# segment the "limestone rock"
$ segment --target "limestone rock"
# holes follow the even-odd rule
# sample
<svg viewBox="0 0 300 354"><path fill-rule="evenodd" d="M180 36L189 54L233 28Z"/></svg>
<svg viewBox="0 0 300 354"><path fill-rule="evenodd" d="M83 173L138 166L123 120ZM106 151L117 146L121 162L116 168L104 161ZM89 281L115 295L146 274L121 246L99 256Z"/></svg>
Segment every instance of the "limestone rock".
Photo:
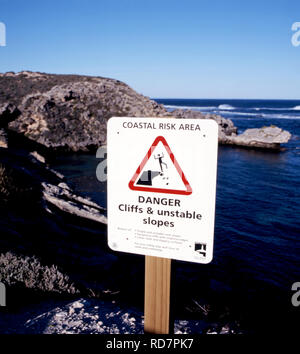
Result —
<svg viewBox="0 0 300 354"><path fill-rule="evenodd" d="M8 146L7 135L5 130L4 129L0 129L0 148L7 148Z"/></svg>
<svg viewBox="0 0 300 354"><path fill-rule="evenodd" d="M0 74L0 128L6 128L27 138L27 142L38 145L35 149L42 147L49 151L55 150L62 151L93 151L100 146L106 144L106 134L107 120L113 116L154 117L192 118L213 119L219 124L219 143L250 147L269 148L278 148L280 144L289 141L290 133L284 132L279 128L265 128L247 131L241 135L237 135L237 129L231 120L214 114L204 114L198 111L183 109L176 109L170 112L162 105L136 92L126 84L114 79L74 75L57 75L24 71L19 73L12 73ZM3 137L1 144L5 147L5 141Z"/></svg>
<svg viewBox="0 0 300 354"><path fill-rule="evenodd" d="M120 81L106 78L69 75L52 75L44 74L34 75L26 72L12 76L0 76L0 87L9 82L9 87L16 87L15 91L6 93L5 98L0 96L0 104L6 104L17 105L21 113L19 117L10 120L9 128L48 148L75 151L88 151L97 147L106 142L106 129L107 119L113 116L170 116L163 106L137 93L128 86Z"/></svg>
<svg viewBox="0 0 300 354"><path fill-rule="evenodd" d="M30 256L34 255L41 260L42 264L48 265L55 264L64 274L68 274L74 283L80 284L79 288L87 294L91 288L95 292L110 288L110 286L117 287L117 283L120 279L111 279L109 268L114 267L117 257L108 251L106 236L106 229L107 219L105 215L105 209L85 196L78 193L65 181L64 177L52 170L43 161L43 157L24 149L10 148L4 149L0 148L0 220L1 228L0 247L1 253L10 252L17 255ZM98 279L100 272L105 284L94 284L94 279ZM23 287L27 286L25 282L21 279L17 286ZM1 278L6 282L10 273Z"/></svg>
<svg viewBox="0 0 300 354"><path fill-rule="evenodd" d="M288 142L292 135L289 132L275 126L271 126L269 127L265 127L252 129L248 129L242 134L234 136L235 135L226 137L225 143L235 145L250 147L275 149L280 147L280 144Z"/></svg>
<svg viewBox="0 0 300 354"><path fill-rule="evenodd" d="M104 213L104 209L92 201L75 193L64 181L60 175L55 173L44 164L45 159L35 152L31 153L17 152L8 150L7 152L0 154L0 191L1 203L16 203L20 205L29 200L38 204L47 212L52 212L57 209L67 214L89 220L95 221L104 225L108 223Z"/></svg>
<svg viewBox="0 0 300 354"><path fill-rule="evenodd" d="M52 204L61 210L67 213L87 219L102 223L103 224L107 224L107 218L103 214L104 209L99 206L88 199L82 197L77 195L64 183L60 183L58 186L43 182L42 184L43 188L43 196L46 201Z"/></svg>
<svg viewBox="0 0 300 354"><path fill-rule="evenodd" d="M33 141L52 150L77 151L86 151L93 150L106 143L106 132L107 120L113 116L154 117L197 118L209 118L214 119L219 123L220 133L227 135L237 130L231 121L216 115L205 115L200 112L180 109L170 112L162 105L136 92L127 85L117 80L99 77L93 77L74 75L56 75L40 73L32 73L27 71L16 74L12 73L0 75L0 87L6 87L2 94L0 89L0 103L6 115L6 122L9 122L9 129L21 134Z"/></svg>
<svg viewBox="0 0 300 354"><path fill-rule="evenodd" d="M18 118L18 117L21 113L17 107L13 104L9 103L5 103L1 105L0 106L0 128L6 128L8 124Z"/></svg>

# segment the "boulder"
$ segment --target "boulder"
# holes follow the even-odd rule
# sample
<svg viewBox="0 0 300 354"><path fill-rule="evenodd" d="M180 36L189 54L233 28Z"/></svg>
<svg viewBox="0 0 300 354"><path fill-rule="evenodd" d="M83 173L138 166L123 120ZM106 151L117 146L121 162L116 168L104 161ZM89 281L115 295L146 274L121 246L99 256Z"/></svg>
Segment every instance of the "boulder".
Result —
<svg viewBox="0 0 300 354"><path fill-rule="evenodd" d="M274 149L278 149L282 143L287 143L291 137L291 135L289 132L275 126L271 126L269 127L264 127L260 128L248 129L243 133L239 135L234 135L225 137L224 142L226 144L236 145L248 147L263 148Z"/></svg>

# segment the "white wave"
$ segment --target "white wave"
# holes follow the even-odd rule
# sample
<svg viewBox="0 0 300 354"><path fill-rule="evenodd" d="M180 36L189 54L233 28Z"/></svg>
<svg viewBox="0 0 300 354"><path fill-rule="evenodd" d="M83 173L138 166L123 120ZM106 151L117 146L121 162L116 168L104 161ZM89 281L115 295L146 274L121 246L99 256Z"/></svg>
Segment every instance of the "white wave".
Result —
<svg viewBox="0 0 300 354"><path fill-rule="evenodd" d="M279 111L290 110L290 108L283 108L267 107L256 107L254 108L246 108L248 109L252 109L257 111L264 110Z"/></svg>
<svg viewBox="0 0 300 354"><path fill-rule="evenodd" d="M276 107L255 107L251 108L251 107L245 109L248 109L258 111L262 110L279 111L287 111L296 110L300 110L300 106L296 106L292 108L288 107L283 108L285 107L280 108Z"/></svg>
<svg viewBox="0 0 300 354"><path fill-rule="evenodd" d="M235 108L230 105L226 104L222 104L218 106L218 109L227 110L234 110Z"/></svg>
<svg viewBox="0 0 300 354"><path fill-rule="evenodd" d="M163 105L168 109L188 109L192 110L201 111L205 113L209 112L222 115L229 118L239 117L249 117L250 120L251 117L259 119L259 118L266 119L300 119L300 113L299 115L272 113L261 113L260 111L264 110L277 111L289 111L293 110L300 111L300 105L293 108L281 108L259 107L248 107L244 110L254 110L258 113L252 112L245 112L235 111L239 108L224 104L217 106L194 106L172 105Z"/></svg>
<svg viewBox="0 0 300 354"><path fill-rule="evenodd" d="M300 115L296 116L295 115L283 114L273 114L259 113L255 113L237 112L219 111L218 114L219 114L230 117L234 116L236 117L241 116L245 116L257 118L270 119L300 119Z"/></svg>
<svg viewBox="0 0 300 354"><path fill-rule="evenodd" d="M265 117L263 118L278 119L300 119L300 115L296 116L290 115L278 114L280 115L273 115L269 114L271 115L264 115Z"/></svg>
<svg viewBox="0 0 300 354"><path fill-rule="evenodd" d="M217 108L216 106L189 106L173 105L164 105L165 108L185 109L198 110L213 110Z"/></svg>
<svg viewBox="0 0 300 354"><path fill-rule="evenodd" d="M248 108L251 109L258 111L261 110L280 111L285 111L296 110L300 110L300 106L297 106L293 108L285 107L284 109L283 107L281 108L275 107L277 108L273 107L264 107Z"/></svg>
<svg viewBox="0 0 300 354"><path fill-rule="evenodd" d="M261 114L253 113L239 112L235 112L221 111L216 112L219 114L232 115L237 115L248 116L252 116L257 117L262 116Z"/></svg>

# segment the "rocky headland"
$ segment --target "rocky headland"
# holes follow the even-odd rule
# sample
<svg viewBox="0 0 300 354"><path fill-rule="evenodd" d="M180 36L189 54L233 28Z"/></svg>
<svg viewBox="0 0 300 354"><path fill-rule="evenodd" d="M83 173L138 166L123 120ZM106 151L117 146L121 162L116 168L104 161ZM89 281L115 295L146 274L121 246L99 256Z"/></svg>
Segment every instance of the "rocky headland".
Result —
<svg viewBox="0 0 300 354"><path fill-rule="evenodd" d="M181 109L177 109L170 112L162 105L136 92L123 82L109 78L73 75L59 75L25 71L18 73L10 73L0 74L0 120L6 123L9 131L20 134L41 148L63 151L92 151L106 143L106 126L108 118L115 116L188 118L215 119L219 126L219 144L237 145L254 148L279 148L280 144L288 142L291 135L281 129L255 130L239 135L232 121L215 114L205 114L196 111ZM0 146L5 145L6 133L3 129L0 133Z"/></svg>

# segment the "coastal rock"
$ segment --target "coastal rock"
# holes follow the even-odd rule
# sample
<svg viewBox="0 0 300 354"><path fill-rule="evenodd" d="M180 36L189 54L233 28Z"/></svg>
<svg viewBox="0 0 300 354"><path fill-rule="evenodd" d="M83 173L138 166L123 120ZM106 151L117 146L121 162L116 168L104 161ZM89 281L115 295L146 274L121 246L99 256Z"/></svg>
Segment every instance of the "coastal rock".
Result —
<svg viewBox="0 0 300 354"><path fill-rule="evenodd" d="M74 75L57 75L25 71L18 73L12 73L0 74L0 128L8 127L9 131L20 134L27 139L27 143L39 145L34 149L42 148L51 151L55 150L62 151L94 151L100 146L106 144L107 119L114 116L153 117L193 118L208 119L213 119L219 124L219 143L250 147L271 148L277 148L280 143L288 140L288 132L284 133L284 138L279 142L277 133L265 132L247 132L247 135L237 135L237 130L232 121L215 114L204 114L198 111L187 109L176 109L170 112L162 105L136 92L123 82L109 78Z"/></svg>
<svg viewBox="0 0 300 354"><path fill-rule="evenodd" d="M0 129L0 147L2 148L6 148L8 147L7 134L5 130L4 129Z"/></svg>
<svg viewBox="0 0 300 354"><path fill-rule="evenodd" d="M6 119L9 123L9 129L20 134L50 150L79 151L90 151L106 143L106 132L107 120L113 116L154 117L163 117L215 119L219 125L220 134L227 135L237 131L231 121L216 115L205 115L200 112L180 109L170 112L162 105L136 92L127 85L117 80L99 77L93 77L74 75L58 75L39 73L32 73L27 71L18 73L0 74L0 88L5 87L0 94L0 102L6 115Z"/></svg>
<svg viewBox="0 0 300 354"><path fill-rule="evenodd" d="M72 191L68 185L64 183L60 183L58 186L42 182L43 190L43 196L44 200L50 203L65 212L73 215L92 220L99 222L103 224L107 224L107 218L103 215L104 209L100 207L95 203L90 200L77 195Z"/></svg>
<svg viewBox="0 0 300 354"><path fill-rule="evenodd" d="M0 88L5 85L10 88L5 90L5 95L0 96L0 104L13 107L17 105L21 113L17 118L16 112L3 109L6 118L10 114L9 129L21 134L30 139L48 148L75 151L86 151L93 150L106 142L106 129L107 119L113 116L171 116L164 107L144 96L137 93L128 86L120 81L106 78L69 75L52 75L48 74L23 72L18 74L6 76L0 75Z"/></svg>
<svg viewBox="0 0 300 354"><path fill-rule="evenodd" d="M291 135L289 132L279 128L275 126L271 126L269 127L265 127L253 129L248 129L241 134L240 135L226 136L223 143L234 145L259 148L278 149L282 143L287 143L291 137Z"/></svg>
<svg viewBox="0 0 300 354"><path fill-rule="evenodd" d="M29 175L28 170L24 170L24 166L17 166L18 163L15 161L7 162L10 158L8 151L8 149L1 149L0 152L0 205L8 203L13 204L17 203L16 208L19 201L24 200L30 198L32 202L36 201L38 197L40 191L36 180Z"/></svg>
<svg viewBox="0 0 300 354"><path fill-rule="evenodd" d="M0 248L0 254L6 259L7 252L25 261L20 263L26 272L27 257L35 256L42 264L50 268L43 268L46 274L53 264L64 274L69 275L73 282L79 283L79 289L87 295L93 294L108 288L108 284L115 287L120 278L111 279L108 270L115 265L117 257L109 252L106 239L106 210L88 198L77 193L65 180L63 176L49 168L42 157L35 152L14 148L0 148L0 223L1 227ZM10 273L0 273L0 281L9 285L8 278ZM16 286L23 288L31 288L27 282L21 279ZM102 271L103 283L94 285L94 281ZM42 280L37 273L37 278L32 279L36 285ZM42 289L43 285L41 284L35 288Z"/></svg>
<svg viewBox="0 0 300 354"><path fill-rule="evenodd" d="M32 305L22 313L15 310L12 317L4 313L0 318L0 332L6 334L111 334L144 334L144 316L143 311L135 305L127 306L126 308L117 301L76 297L72 301L68 300L61 300L41 301L37 304ZM193 319L184 320L175 318L174 323L171 327L171 333L178 334L242 334L245 332L234 323L227 323L224 326L221 319L218 324L207 318L201 320Z"/></svg>
<svg viewBox="0 0 300 354"><path fill-rule="evenodd" d="M143 327L142 314L135 309L125 310L113 302L105 302L100 300L96 300L79 298L75 301L67 303L61 303L56 307L33 318L28 319L21 330L24 333L62 334L133 334L143 334Z"/></svg>
<svg viewBox="0 0 300 354"><path fill-rule="evenodd" d="M0 128L6 128L8 124L18 118L18 117L21 113L15 105L10 103L6 104L5 103L0 106Z"/></svg>
<svg viewBox="0 0 300 354"><path fill-rule="evenodd" d="M8 150L5 154L0 152L0 193L2 202L14 202L29 198L41 204L48 213L51 205L66 213L86 219L92 220L104 224L108 224L104 214L105 210L92 201L77 194L65 183L63 178L48 168L43 157L36 152L29 153L21 151L17 152Z"/></svg>
<svg viewBox="0 0 300 354"><path fill-rule="evenodd" d="M35 162L36 160L42 163L45 163L46 162L45 158L38 153L39 152L34 151L30 153L30 157L31 156L33 157L32 162Z"/></svg>

